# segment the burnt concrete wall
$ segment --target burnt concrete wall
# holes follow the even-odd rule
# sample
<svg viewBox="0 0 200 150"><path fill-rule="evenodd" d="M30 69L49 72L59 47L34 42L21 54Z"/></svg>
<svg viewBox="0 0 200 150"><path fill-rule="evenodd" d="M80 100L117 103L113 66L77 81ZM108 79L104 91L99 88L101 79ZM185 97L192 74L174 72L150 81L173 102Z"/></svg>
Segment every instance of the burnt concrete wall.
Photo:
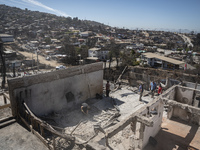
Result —
<svg viewBox="0 0 200 150"><path fill-rule="evenodd" d="M20 78L16 78L14 79L8 80L9 90L11 100L11 104L14 117L17 112L17 107L22 101L26 102L30 109L37 115L42 115L51 113L55 111L58 111L62 109L67 109L73 106L86 100L86 99L95 97L96 93L102 94L103 86L103 63L88 64L90 65L79 66L53 72L42 74Z"/></svg>
<svg viewBox="0 0 200 150"><path fill-rule="evenodd" d="M194 90L194 89L187 88L179 86L176 87L175 101L185 104L192 105Z"/></svg>

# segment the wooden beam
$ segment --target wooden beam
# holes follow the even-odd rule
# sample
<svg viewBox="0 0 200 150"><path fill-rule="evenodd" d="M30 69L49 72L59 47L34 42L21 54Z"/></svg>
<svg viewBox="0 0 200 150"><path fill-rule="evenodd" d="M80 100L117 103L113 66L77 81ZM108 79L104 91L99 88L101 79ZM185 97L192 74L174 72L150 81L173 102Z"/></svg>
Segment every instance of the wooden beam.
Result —
<svg viewBox="0 0 200 150"><path fill-rule="evenodd" d="M38 132L33 129L31 129L31 126L25 121L23 117L20 117L22 116L18 114L18 115L24 124L30 129L32 133L38 137L44 144L46 147L53 150L53 146L49 144L48 143L47 139L46 141L45 138L42 137Z"/></svg>
<svg viewBox="0 0 200 150"><path fill-rule="evenodd" d="M22 116L18 114L18 115L22 121L29 129L30 130L31 129L29 124L27 123L23 117L20 117Z"/></svg>
<svg viewBox="0 0 200 150"><path fill-rule="evenodd" d="M0 109L3 109L11 106L11 104L7 104L0 106Z"/></svg>
<svg viewBox="0 0 200 150"><path fill-rule="evenodd" d="M128 66L125 66L124 70L122 72L118 78L115 83L119 82L117 81L120 80L120 79Z"/></svg>
<svg viewBox="0 0 200 150"><path fill-rule="evenodd" d="M5 96L3 96L4 98L4 104L7 104L7 100Z"/></svg>
<svg viewBox="0 0 200 150"><path fill-rule="evenodd" d="M9 96L4 93L3 92L3 96L9 100L10 100Z"/></svg>

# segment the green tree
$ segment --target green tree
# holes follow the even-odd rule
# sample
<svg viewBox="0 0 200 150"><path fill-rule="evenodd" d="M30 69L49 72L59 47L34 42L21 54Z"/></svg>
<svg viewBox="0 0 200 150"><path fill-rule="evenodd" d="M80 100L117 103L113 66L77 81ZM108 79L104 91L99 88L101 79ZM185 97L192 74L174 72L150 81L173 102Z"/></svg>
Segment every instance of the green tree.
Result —
<svg viewBox="0 0 200 150"><path fill-rule="evenodd" d="M66 55L66 57L62 59L62 62L66 64L76 65L77 63L77 54L74 46L69 44L65 44L64 48L62 52L62 53Z"/></svg>
<svg viewBox="0 0 200 150"><path fill-rule="evenodd" d="M48 44L52 43L51 42L51 38L50 37L46 37L44 41Z"/></svg>

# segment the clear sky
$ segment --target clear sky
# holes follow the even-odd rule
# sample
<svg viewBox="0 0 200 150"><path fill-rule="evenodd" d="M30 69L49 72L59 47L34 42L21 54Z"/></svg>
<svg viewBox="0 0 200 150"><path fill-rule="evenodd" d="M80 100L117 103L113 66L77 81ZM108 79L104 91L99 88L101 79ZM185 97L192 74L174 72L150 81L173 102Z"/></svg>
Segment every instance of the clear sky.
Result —
<svg viewBox="0 0 200 150"><path fill-rule="evenodd" d="M158 30L163 29L175 30L184 29L192 30L200 32L200 0L0 0L0 4L18 7L22 9L28 8L30 10L34 10L51 13L60 16L64 16L77 17L80 19L84 20L84 19L96 21L115 27L123 27L131 29L135 29L138 28Z"/></svg>

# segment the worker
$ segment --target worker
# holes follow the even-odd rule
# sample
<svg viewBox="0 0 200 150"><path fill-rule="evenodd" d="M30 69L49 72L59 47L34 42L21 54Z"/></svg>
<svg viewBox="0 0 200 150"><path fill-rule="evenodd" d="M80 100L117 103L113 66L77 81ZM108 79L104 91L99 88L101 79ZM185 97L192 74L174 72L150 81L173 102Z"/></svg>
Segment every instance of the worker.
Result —
<svg viewBox="0 0 200 150"><path fill-rule="evenodd" d="M153 80L150 84L151 96L152 99L154 97L154 93L156 90L157 86L155 82Z"/></svg>
<svg viewBox="0 0 200 150"><path fill-rule="evenodd" d="M106 96L109 97L110 90L110 86L109 81L107 81L106 88Z"/></svg>
<svg viewBox="0 0 200 150"><path fill-rule="evenodd" d="M162 87L160 83L158 90L158 95L162 94Z"/></svg>
<svg viewBox="0 0 200 150"><path fill-rule="evenodd" d="M81 107L81 111L86 115L88 114L88 109L90 108L88 104L86 103L82 103Z"/></svg>
<svg viewBox="0 0 200 150"><path fill-rule="evenodd" d="M143 84L140 84L139 89L140 95L139 100L140 102L142 97L143 91Z"/></svg>

